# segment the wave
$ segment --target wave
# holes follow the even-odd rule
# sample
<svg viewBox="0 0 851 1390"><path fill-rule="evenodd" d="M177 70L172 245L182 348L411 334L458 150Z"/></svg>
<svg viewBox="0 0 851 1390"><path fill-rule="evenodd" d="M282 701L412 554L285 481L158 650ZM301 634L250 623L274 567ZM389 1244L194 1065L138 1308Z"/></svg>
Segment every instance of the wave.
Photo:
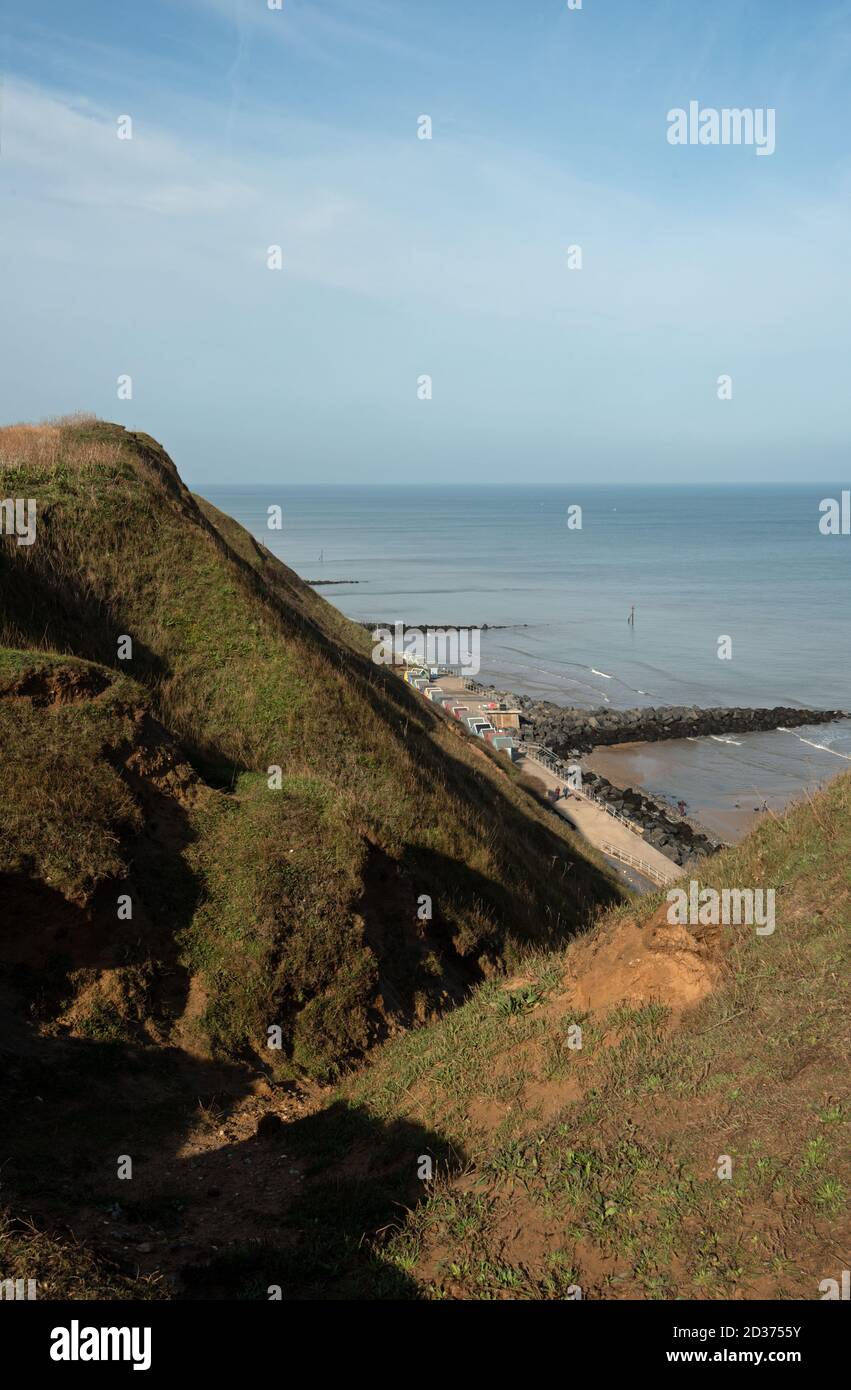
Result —
<svg viewBox="0 0 851 1390"><path fill-rule="evenodd" d="M851 762L851 755L843 753L822 743L818 743L812 740L803 737L784 727L778 727L778 732L790 734L800 742L820 751L824 751L842 759Z"/></svg>

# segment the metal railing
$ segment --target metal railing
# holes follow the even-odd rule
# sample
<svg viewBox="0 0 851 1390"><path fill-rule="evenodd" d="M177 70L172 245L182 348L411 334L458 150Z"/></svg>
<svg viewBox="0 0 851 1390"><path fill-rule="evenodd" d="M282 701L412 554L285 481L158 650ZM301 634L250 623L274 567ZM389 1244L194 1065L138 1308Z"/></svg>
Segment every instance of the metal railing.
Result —
<svg viewBox="0 0 851 1390"><path fill-rule="evenodd" d="M568 788L572 795L580 797L602 809L605 813L622 824L639 837L644 833L639 823L609 806L605 800L586 787L573 787L570 782L571 769L562 760L540 745L524 743L519 745L529 758L553 773L566 777Z"/></svg>
<svg viewBox="0 0 851 1390"><path fill-rule="evenodd" d="M577 794L601 809L612 818L619 822L640 838L643 838L644 831L640 823L631 819L608 805L604 800L593 793L582 789Z"/></svg>
<svg viewBox="0 0 851 1390"><path fill-rule="evenodd" d="M638 870L653 882L661 886L674 881L682 874L682 869L671 861L671 871L667 873L640 856L614 846L609 842L603 841L601 847L603 852ZM526 756L549 771L560 775L570 773L567 764L543 746L525 743L520 745ZM597 806L628 829L630 833L641 839L643 832L639 825L606 804L604 800L588 790L569 787L572 796L577 796Z"/></svg>
<svg viewBox="0 0 851 1390"><path fill-rule="evenodd" d="M619 861L639 870L645 876L658 885L663 886L676 880L682 872L679 866L672 865L671 873L666 873L642 858L603 841L601 846L602 852Z"/></svg>
<svg viewBox="0 0 851 1390"><path fill-rule="evenodd" d="M519 744L525 756L554 773L560 775L568 775L569 769L559 757L543 746L524 741Z"/></svg>

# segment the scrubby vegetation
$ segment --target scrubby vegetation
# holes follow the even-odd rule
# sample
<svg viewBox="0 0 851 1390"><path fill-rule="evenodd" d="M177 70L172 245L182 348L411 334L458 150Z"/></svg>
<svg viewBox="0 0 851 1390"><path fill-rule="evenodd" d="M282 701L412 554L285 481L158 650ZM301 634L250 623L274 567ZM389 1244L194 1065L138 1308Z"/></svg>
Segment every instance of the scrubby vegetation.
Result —
<svg viewBox="0 0 851 1390"><path fill-rule="evenodd" d="M460 998L481 975L509 960L528 940L556 941L590 920L596 905L616 895L612 880L551 817L543 816L503 773L391 675L369 662L365 637L231 520L189 495L164 451L150 438L86 419L0 433L4 494L37 499L38 543L25 548L3 538L1 630L8 695L0 710L9 779L1 808L5 870L45 884L81 904L99 882L132 874L134 832L146 837L144 809L157 780L157 741L172 742L204 788L160 786L156 795L171 800L171 874L193 884L173 925L179 968L201 978L208 1005L193 1023L196 1039L232 1056L265 1051L267 1027L280 1024L287 1042L279 1062L327 1076L394 1024L413 1022ZM88 697L67 703L62 688L81 661L90 663ZM53 702L28 697L25 672L33 689L51 679L58 687ZM435 917L425 928L416 915L420 894L432 897ZM119 658L120 642L132 639L132 659Z"/></svg>
<svg viewBox="0 0 851 1390"><path fill-rule="evenodd" d="M462 1172L443 1173L407 1219L377 1247L382 1258L416 1278L420 1293L433 1297L559 1297L578 1282L586 1298L818 1298L821 1279L838 1276L849 1235L849 921L851 917L851 775L846 774L818 796L705 864L701 885L780 885L775 934L759 938L751 927L723 927L697 944L722 965L719 986L684 1014L675 989L666 1002L628 999L600 1012L583 1013L571 988L595 940L603 954L627 921L647 931L659 912L663 894L606 917L587 944L529 963L522 987L484 986L470 1003L427 1031L390 1044L350 1089L355 1101L384 1123L415 1115L467 1158ZM583 1029L581 1050L571 1049L568 1033L577 1023ZM719 1159L731 1158L731 1179L718 1178Z"/></svg>
<svg viewBox="0 0 851 1390"><path fill-rule="evenodd" d="M0 1012L3 1199L10 1205L0 1230L0 1275L38 1278L43 1298L265 1298L270 1284L289 1297L399 1298L618 1298L818 1297L818 1283L845 1267L848 1189L847 1003L851 775L700 868L706 884L776 887L777 931L761 938L746 927L672 933L664 924L663 896L624 903L604 865L525 789L514 770L369 660L366 638L229 518L187 492L165 452L150 438L85 418L0 432L1 494L38 499L37 544L0 541ZM133 1156L133 1182L118 1178L118 1155ZM433 899L432 920L417 917L421 894ZM118 659L119 638L131 637L132 661Z"/></svg>

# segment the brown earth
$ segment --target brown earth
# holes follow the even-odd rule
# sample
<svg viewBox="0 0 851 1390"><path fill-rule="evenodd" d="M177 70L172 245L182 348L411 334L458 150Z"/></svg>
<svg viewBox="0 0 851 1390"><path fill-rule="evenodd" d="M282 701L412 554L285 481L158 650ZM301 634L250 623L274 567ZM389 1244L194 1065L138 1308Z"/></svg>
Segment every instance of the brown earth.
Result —
<svg viewBox="0 0 851 1390"><path fill-rule="evenodd" d="M720 929L700 926L690 929L667 922L667 905L663 905L648 922L640 925L631 919L621 921L604 932L579 941L571 954L568 981L569 999L577 1009L595 1012L607 1011L619 1004L659 1003L668 1008L675 1017L701 1000L716 986L723 966L722 935Z"/></svg>

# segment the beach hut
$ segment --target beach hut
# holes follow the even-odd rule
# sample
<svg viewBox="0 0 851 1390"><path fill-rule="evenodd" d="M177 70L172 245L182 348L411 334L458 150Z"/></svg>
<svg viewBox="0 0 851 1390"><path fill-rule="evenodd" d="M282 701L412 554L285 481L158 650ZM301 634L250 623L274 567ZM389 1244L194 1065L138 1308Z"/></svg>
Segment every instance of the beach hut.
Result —
<svg viewBox="0 0 851 1390"><path fill-rule="evenodd" d="M507 735L501 734L496 730L491 741L494 748L506 751L511 748L516 746L513 739Z"/></svg>
<svg viewBox="0 0 851 1390"><path fill-rule="evenodd" d="M443 700L445 693L441 688L432 686L426 689L425 693L427 698L433 702L439 703Z"/></svg>
<svg viewBox="0 0 851 1390"><path fill-rule="evenodd" d="M490 716L495 726L501 730L519 730L521 713L520 709L495 709L491 712Z"/></svg>
<svg viewBox="0 0 851 1390"><path fill-rule="evenodd" d="M461 719L469 713L469 708L462 705L452 706L452 713L454 717Z"/></svg>

